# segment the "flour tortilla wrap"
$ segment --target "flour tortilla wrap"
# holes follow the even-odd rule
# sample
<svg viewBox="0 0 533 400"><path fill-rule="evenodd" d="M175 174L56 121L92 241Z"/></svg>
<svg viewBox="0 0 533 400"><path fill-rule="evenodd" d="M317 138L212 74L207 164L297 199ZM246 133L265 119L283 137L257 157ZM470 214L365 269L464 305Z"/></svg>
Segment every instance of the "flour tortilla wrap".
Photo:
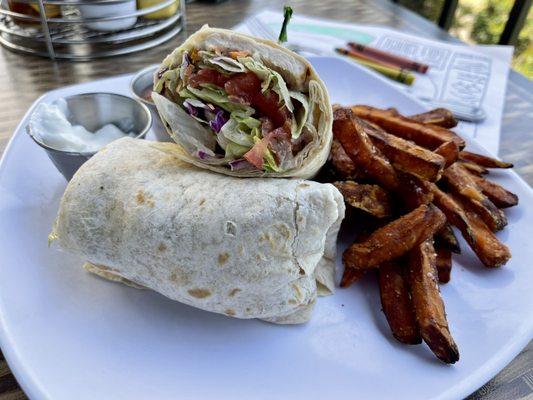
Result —
<svg viewBox="0 0 533 400"><path fill-rule="evenodd" d="M174 300L206 310L239 318L258 318L278 323L301 323L309 319L317 295L332 293L334 285L333 280L336 236L345 211L342 197L333 185L294 179L240 179L212 173L187 164L175 156L176 144L123 138L108 145L83 165L67 186L50 239L63 250L80 255L87 260L86 269L108 279L154 290Z"/></svg>
<svg viewBox="0 0 533 400"><path fill-rule="evenodd" d="M184 160L197 166L228 175L243 177L295 177L307 179L315 175L327 159L331 147L333 115L326 87L308 61L291 51L271 41L253 37L231 31L204 26L164 59L154 77L153 100L169 134L184 150L180 157ZM237 75L240 80L244 75L257 77L256 85L262 85L252 94L241 94L242 85L234 80ZM198 83L198 76L202 70L216 71L217 77L201 78L202 83ZM274 112L264 104L269 98L276 106Z"/></svg>

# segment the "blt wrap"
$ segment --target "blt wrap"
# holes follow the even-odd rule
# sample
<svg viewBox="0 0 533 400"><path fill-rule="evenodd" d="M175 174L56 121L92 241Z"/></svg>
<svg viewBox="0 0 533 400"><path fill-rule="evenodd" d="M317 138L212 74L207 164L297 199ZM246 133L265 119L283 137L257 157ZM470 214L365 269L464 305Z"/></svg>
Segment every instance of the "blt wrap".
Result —
<svg viewBox="0 0 533 400"><path fill-rule="evenodd" d="M239 318L258 318L277 323L300 323L309 320L317 295L332 293L336 238L344 213L344 203L341 195L333 185L295 179L239 179L206 171L185 163L177 156L178 145L125 138L111 143L84 164L69 183L61 201L60 209L50 239L63 250L80 255L88 261L87 268L103 277L154 290L172 299L198 308Z"/></svg>
<svg viewBox="0 0 533 400"><path fill-rule="evenodd" d="M244 177L290 177L311 178L327 160L332 140L332 110L326 88L309 62L302 57L273 42L222 29L209 28L205 26L191 36L179 47L166 57L155 74L153 100L169 134L185 151L180 155L184 160L197 166L229 175Z"/></svg>

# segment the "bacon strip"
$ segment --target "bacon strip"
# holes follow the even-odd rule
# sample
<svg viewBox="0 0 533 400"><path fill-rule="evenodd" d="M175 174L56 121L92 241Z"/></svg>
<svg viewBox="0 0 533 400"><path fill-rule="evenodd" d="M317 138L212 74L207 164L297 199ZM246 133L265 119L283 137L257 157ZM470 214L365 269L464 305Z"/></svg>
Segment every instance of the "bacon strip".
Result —
<svg viewBox="0 0 533 400"><path fill-rule="evenodd" d="M283 128L278 128L268 133L264 138L263 138L254 144L254 146L242 157L259 169L262 169L264 164L264 156L267 149L270 149L274 154L278 165L280 165L283 160L292 153L292 148L289 135Z"/></svg>

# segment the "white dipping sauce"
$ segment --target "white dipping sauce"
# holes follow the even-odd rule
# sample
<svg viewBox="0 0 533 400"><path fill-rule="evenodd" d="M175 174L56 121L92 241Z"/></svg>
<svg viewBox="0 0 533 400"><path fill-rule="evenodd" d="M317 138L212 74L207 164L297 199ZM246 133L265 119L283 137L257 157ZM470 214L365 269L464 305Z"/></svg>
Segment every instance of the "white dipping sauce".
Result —
<svg viewBox="0 0 533 400"><path fill-rule="evenodd" d="M78 125L72 125L67 118L69 114L68 105L64 99L59 99L55 103L51 104L42 103L38 105L31 117L29 122L31 131L35 136L45 144L57 150L76 152L96 152L107 144L117 139L127 136L135 137L135 132L124 132L116 126L108 123L93 133L82 126Z"/></svg>

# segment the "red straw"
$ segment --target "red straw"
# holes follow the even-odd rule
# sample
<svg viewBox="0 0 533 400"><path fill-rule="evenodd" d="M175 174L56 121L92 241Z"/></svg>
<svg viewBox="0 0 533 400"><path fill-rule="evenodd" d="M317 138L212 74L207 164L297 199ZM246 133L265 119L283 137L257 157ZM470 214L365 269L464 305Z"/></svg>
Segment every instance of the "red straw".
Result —
<svg viewBox="0 0 533 400"><path fill-rule="evenodd" d="M352 42L349 42L348 45L352 50L360 54L364 54L367 58L372 58L376 61L386 62L387 63L392 64L398 67L415 71L422 73L426 73L429 67L428 65L421 63L399 56L389 53L367 46Z"/></svg>

